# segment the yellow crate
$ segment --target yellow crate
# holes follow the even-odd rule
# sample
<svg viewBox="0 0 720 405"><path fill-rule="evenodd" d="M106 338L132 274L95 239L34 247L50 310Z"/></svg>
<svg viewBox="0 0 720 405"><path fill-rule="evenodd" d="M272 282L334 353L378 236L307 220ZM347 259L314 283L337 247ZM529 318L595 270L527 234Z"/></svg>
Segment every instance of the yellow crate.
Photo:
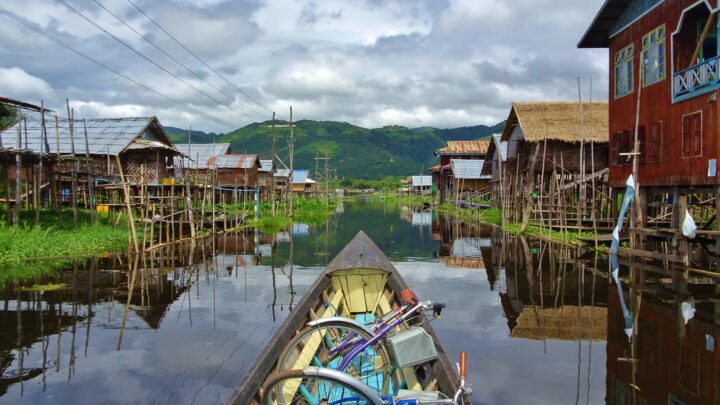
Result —
<svg viewBox="0 0 720 405"><path fill-rule="evenodd" d="M109 213L109 207L110 206L102 204L104 205L97 205L96 207L96 211L99 213L105 213L105 214Z"/></svg>

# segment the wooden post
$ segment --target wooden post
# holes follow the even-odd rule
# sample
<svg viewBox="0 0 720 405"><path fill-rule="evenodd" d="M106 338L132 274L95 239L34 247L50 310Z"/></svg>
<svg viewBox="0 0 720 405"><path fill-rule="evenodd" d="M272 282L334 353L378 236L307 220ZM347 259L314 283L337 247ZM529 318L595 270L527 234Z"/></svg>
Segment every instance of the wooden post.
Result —
<svg viewBox="0 0 720 405"><path fill-rule="evenodd" d="M13 226L18 227L20 220L21 189L21 169L22 165L21 144L21 128L22 122L18 122L17 132L16 139L16 161L15 202L14 211Z"/></svg>
<svg viewBox="0 0 720 405"><path fill-rule="evenodd" d="M638 76L636 108L634 134L634 141L632 169L632 174L634 179L635 193L638 194L639 190L638 167L639 163L638 158L640 152L639 147L639 126L642 90L643 86L643 73L644 67L643 62L642 51L641 54ZM635 204L631 204L629 228L637 227L636 223L639 209L639 199L635 199ZM635 238L631 237L630 240L631 244L631 248L635 248Z"/></svg>
<svg viewBox="0 0 720 405"><path fill-rule="evenodd" d="M292 106L290 106L290 115L289 119L290 135L290 141L289 150L290 154L289 161L290 166L289 177L289 198L288 202L289 208L289 216L292 217L293 213L293 179L294 157L294 132L292 118Z"/></svg>
<svg viewBox="0 0 720 405"><path fill-rule="evenodd" d="M88 205L90 212L91 223L94 223L96 218L95 215L94 190L93 192L94 182L92 174L91 176L90 161L89 143L88 138L86 121L87 120L83 119L84 134L86 162L87 181L88 195Z"/></svg>
<svg viewBox="0 0 720 405"><path fill-rule="evenodd" d="M272 114L272 148L271 165L270 180L269 189L271 197L271 208L272 216L275 216L275 182L274 178L275 164L274 166L276 151L276 143L275 120L275 111Z"/></svg>
<svg viewBox="0 0 720 405"><path fill-rule="evenodd" d="M38 167L38 184L36 188L37 192L37 202L35 218L35 222L38 223L40 222L40 207L42 204L42 184L43 164L44 148L46 144L47 140L47 133L45 119L44 101L41 99L41 112L40 110L41 118L41 140L40 155Z"/></svg>
<svg viewBox="0 0 720 405"><path fill-rule="evenodd" d="M77 185L78 163L75 152L74 137L74 115L69 106L69 100L66 98L66 104L68 113L71 150L71 156L73 163L73 168L71 182L71 201L74 225L78 226L77 198Z"/></svg>
<svg viewBox="0 0 720 405"><path fill-rule="evenodd" d="M579 166L579 174L581 182L578 185L577 217L576 219L577 233L581 234L582 218L582 210L585 200L585 170L584 147L584 121L582 99L580 84L580 79L578 76L577 80L579 103L580 125L580 143Z"/></svg>
<svg viewBox="0 0 720 405"><path fill-rule="evenodd" d="M121 164L119 155L116 155L116 161L118 168L123 189L125 198L125 202L128 213L128 223L130 227L133 243L135 250L136 254L139 254L140 251L137 236L132 208L130 198L130 193L129 188L125 180L123 170Z"/></svg>
<svg viewBox="0 0 720 405"><path fill-rule="evenodd" d="M539 152L539 144L535 144L526 174L527 181L525 186L524 195L525 198L522 216L522 223L520 233L524 232L528 225L532 208L532 195L535 183L535 167Z"/></svg>

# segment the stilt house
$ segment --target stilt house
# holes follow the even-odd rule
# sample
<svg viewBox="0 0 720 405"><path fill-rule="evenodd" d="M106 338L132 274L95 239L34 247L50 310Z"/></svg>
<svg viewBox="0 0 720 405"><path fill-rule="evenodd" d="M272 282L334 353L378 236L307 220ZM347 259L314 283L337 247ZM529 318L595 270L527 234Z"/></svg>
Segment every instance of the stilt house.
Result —
<svg viewBox="0 0 720 405"><path fill-rule="evenodd" d="M634 149L636 127L639 153L636 180L639 184L638 196L642 202L641 223L654 216L650 221L660 224L669 216L664 213L668 201L678 201L681 196L707 194L716 197L720 191L717 162L720 151L718 123L718 92L720 81L718 1L688 0L606 1L579 43L579 48L605 48L609 50L609 86L610 186L617 188L623 187L633 168L632 153ZM673 215L673 225L678 226L679 215Z"/></svg>
<svg viewBox="0 0 720 405"><path fill-rule="evenodd" d="M258 172L258 186L260 189L262 198L269 199L269 194L273 189L273 182L274 164L273 160L269 159L267 160L260 160L260 166Z"/></svg>
<svg viewBox="0 0 720 405"><path fill-rule="evenodd" d="M315 183L316 183L313 179L309 178L309 174L308 170L293 170L291 174L292 180L292 192L297 194L310 195L315 192Z"/></svg>
<svg viewBox="0 0 720 405"><path fill-rule="evenodd" d="M453 178L453 171L452 160L485 160L490 141L448 141L447 146L435 151L440 158L440 172L434 176L438 178L437 186L440 193L440 199L443 203L447 197L455 195L452 187L454 183Z"/></svg>
<svg viewBox="0 0 720 405"><path fill-rule="evenodd" d="M258 171L260 166L259 161L256 155L242 154L228 154L210 157L207 162L208 166L217 171L217 185L221 187L239 189L256 189L258 186Z"/></svg>
<svg viewBox="0 0 720 405"><path fill-rule="evenodd" d="M582 103L582 110L579 102L534 102L530 103L513 103L500 141L507 141L507 160L503 166L502 180L500 193L504 201L502 205L506 218L516 222L534 220L551 227L587 225L585 221L592 218L591 209L602 200L604 179L607 172L608 153L607 136L607 122L608 106L607 102Z"/></svg>
<svg viewBox="0 0 720 405"><path fill-rule="evenodd" d="M232 153L231 143L194 144L189 144L175 144L176 149L185 155L181 160L180 165L182 176L188 179L206 179L208 172L212 168L208 163L211 158Z"/></svg>
<svg viewBox="0 0 720 405"><path fill-rule="evenodd" d="M23 120L0 132L0 141L2 145L15 144L18 131L20 131L22 148L47 156L49 171L43 177L59 184L69 182L72 172L75 171L80 181L86 181L89 174L99 184L119 181L119 172L116 157L119 157L126 180L129 184L158 184L164 179L173 177L174 158L181 154L174 146L156 117L114 118L110 119L104 118L81 120L58 119L46 117L43 129L43 122L39 120Z"/></svg>
<svg viewBox="0 0 720 405"><path fill-rule="evenodd" d="M501 206L501 190L500 186L502 182L501 174L504 166L507 160L507 152L508 142L501 140L502 134L492 134L492 141L488 147L487 158L483 167L483 174L490 177L490 181L493 193L493 201L496 206Z"/></svg>

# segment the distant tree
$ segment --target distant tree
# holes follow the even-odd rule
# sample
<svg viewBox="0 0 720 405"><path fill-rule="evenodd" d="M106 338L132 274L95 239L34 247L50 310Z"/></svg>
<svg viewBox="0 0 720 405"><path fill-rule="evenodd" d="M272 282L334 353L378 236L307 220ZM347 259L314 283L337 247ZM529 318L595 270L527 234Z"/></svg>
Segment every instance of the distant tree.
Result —
<svg viewBox="0 0 720 405"><path fill-rule="evenodd" d="M17 110L14 108L0 103L0 129L3 129L14 124L16 120L17 114Z"/></svg>

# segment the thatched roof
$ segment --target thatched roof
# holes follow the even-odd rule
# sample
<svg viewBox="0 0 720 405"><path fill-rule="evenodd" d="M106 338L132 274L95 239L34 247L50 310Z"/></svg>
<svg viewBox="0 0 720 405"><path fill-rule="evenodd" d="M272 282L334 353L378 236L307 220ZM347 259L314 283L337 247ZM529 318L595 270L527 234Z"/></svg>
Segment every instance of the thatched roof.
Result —
<svg viewBox="0 0 720 405"><path fill-rule="evenodd" d="M608 102L582 103L583 119L583 131L581 131L580 106L578 102L517 102L513 104L502 135L502 140L508 140L517 125L521 126L526 142L537 142L545 140L556 140L568 142L580 142L581 136L585 141L600 142L608 142Z"/></svg>

